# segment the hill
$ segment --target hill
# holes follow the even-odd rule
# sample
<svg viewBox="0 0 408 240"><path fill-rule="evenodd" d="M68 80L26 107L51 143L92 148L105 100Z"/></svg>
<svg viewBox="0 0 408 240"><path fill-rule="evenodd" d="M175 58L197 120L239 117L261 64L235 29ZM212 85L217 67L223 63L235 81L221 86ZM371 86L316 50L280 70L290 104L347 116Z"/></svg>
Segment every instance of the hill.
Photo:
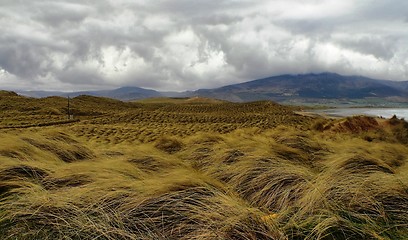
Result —
<svg viewBox="0 0 408 240"><path fill-rule="evenodd" d="M203 104L207 103L209 104L224 103L227 101L202 97L161 97L157 98L150 98L138 100L137 100L133 102L146 103L169 103L178 104L183 103L190 104L194 103L199 104Z"/></svg>
<svg viewBox="0 0 408 240"><path fill-rule="evenodd" d="M18 94L12 91L10 91L0 90L0 97L5 97L18 96Z"/></svg>
<svg viewBox="0 0 408 240"><path fill-rule="evenodd" d="M393 98L403 101L408 101L408 81L404 82L377 80L359 76L344 76L333 73L324 73L320 74L284 75L266 78L238 84L230 85L214 89L203 89L197 90L194 94L198 96L216 98L225 100L242 102L258 100L272 100L280 102L290 101L297 102L307 102L326 99L332 100L335 99L366 99L370 98L387 99Z"/></svg>
<svg viewBox="0 0 408 240"><path fill-rule="evenodd" d="M66 96L74 97L82 95L96 96L103 97L111 98L124 101L125 101L150 98L163 96L161 93L154 90L147 89L136 87L123 87L111 90L90 91L68 92L46 91L18 91L20 95L23 95L31 97L40 98L52 96L57 96L68 97Z"/></svg>

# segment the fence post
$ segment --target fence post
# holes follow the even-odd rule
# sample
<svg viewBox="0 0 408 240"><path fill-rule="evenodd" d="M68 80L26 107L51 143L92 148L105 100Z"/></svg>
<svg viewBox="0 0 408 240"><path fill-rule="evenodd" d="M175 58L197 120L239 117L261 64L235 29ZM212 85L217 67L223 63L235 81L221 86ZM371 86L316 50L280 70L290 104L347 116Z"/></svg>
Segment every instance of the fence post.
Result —
<svg viewBox="0 0 408 240"><path fill-rule="evenodd" d="M67 111L68 109L68 120L72 119L71 118L70 107L70 98L68 95Z"/></svg>

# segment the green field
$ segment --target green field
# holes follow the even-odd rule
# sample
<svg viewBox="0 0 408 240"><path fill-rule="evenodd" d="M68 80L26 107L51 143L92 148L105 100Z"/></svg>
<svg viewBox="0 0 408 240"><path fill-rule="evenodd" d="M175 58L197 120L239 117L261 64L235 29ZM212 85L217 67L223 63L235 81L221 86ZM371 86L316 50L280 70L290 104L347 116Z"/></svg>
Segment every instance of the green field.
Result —
<svg viewBox="0 0 408 240"><path fill-rule="evenodd" d="M284 106L268 101L245 103L232 103L208 99L154 99L136 102L122 102L111 99L83 96L71 99L70 107L75 120L67 120L67 99L56 97L40 99L25 98L6 92L0 92L0 239L408 239L408 125L404 120L361 117L338 119L327 119L296 114L301 108Z"/></svg>

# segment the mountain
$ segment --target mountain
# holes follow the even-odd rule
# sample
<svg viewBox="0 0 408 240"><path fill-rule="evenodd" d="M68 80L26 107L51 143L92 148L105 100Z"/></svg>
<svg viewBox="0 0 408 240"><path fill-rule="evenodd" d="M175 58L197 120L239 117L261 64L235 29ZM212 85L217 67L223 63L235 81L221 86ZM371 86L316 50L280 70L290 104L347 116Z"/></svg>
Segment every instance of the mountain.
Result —
<svg viewBox="0 0 408 240"><path fill-rule="evenodd" d="M330 100L337 99L365 99L369 98L388 99L392 98L404 101L408 101L408 81L403 82L372 79L360 76L344 76L333 73L323 73L319 74L283 75L256 80L222 87L214 89L201 89L194 92L194 95L198 96L216 98L224 100L240 102L259 100L272 100L280 102L289 101L305 102L313 100L321 100L326 99Z"/></svg>
<svg viewBox="0 0 408 240"><path fill-rule="evenodd" d="M52 91L27 91L15 90L19 95L36 98L41 98L53 96L57 96L66 97L68 94L66 92Z"/></svg>
<svg viewBox="0 0 408 240"><path fill-rule="evenodd" d="M201 89L196 91L182 92L160 92L153 90L136 87L124 87L112 90L71 92L73 93L61 92L31 91L18 91L19 94L34 97L60 96L67 97L65 96L75 97L81 95L87 95L112 98L124 101L163 97L201 97L212 98L236 102L242 102L262 100L271 100L282 103L286 103L291 102L296 104L311 103L323 103L332 102L336 103L340 101L359 100L364 104L366 99L377 101L381 104L383 101L408 102L408 81L398 81L378 80L360 76L344 76L334 73L322 73L318 74L283 75L265 78L237 84L230 85L213 89Z"/></svg>
<svg viewBox="0 0 408 240"><path fill-rule="evenodd" d="M125 101L141 99L164 96L162 94L157 91L153 90L136 87L123 87L116 89L112 90L108 90L93 92L93 94L87 94L90 95L99 96L112 98L121 100Z"/></svg>
<svg viewBox="0 0 408 240"><path fill-rule="evenodd" d="M117 89L111 90L90 91L68 92L58 92L52 91L54 92L42 91L18 91L19 94L22 95L39 98L51 96L57 96L68 97L66 96L74 97L82 95L86 95L102 97L106 97L120 100L125 101L142 99L155 97L159 97L164 96L160 92L153 90L136 87L122 87Z"/></svg>

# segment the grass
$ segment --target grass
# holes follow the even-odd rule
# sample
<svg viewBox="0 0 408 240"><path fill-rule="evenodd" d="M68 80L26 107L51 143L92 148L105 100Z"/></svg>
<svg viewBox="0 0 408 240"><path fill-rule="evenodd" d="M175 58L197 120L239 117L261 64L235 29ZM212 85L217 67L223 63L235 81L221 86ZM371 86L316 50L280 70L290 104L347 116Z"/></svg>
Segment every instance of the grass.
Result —
<svg viewBox="0 0 408 240"><path fill-rule="evenodd" d="M0 239L404 239L408 238L408 165L407 122L397 119L385 120L361 117L332 120L295 115L292 108L268 102L259 102L240 104L197 99L155 100L133 103L124 103L113 100L83 96L72 99L77 122L61 125L46 124L65 117L65 99L29 99L2 92L0 98L1 113L0 146ZM56 111L43 111L43 107L52 106Z"/></svg>

